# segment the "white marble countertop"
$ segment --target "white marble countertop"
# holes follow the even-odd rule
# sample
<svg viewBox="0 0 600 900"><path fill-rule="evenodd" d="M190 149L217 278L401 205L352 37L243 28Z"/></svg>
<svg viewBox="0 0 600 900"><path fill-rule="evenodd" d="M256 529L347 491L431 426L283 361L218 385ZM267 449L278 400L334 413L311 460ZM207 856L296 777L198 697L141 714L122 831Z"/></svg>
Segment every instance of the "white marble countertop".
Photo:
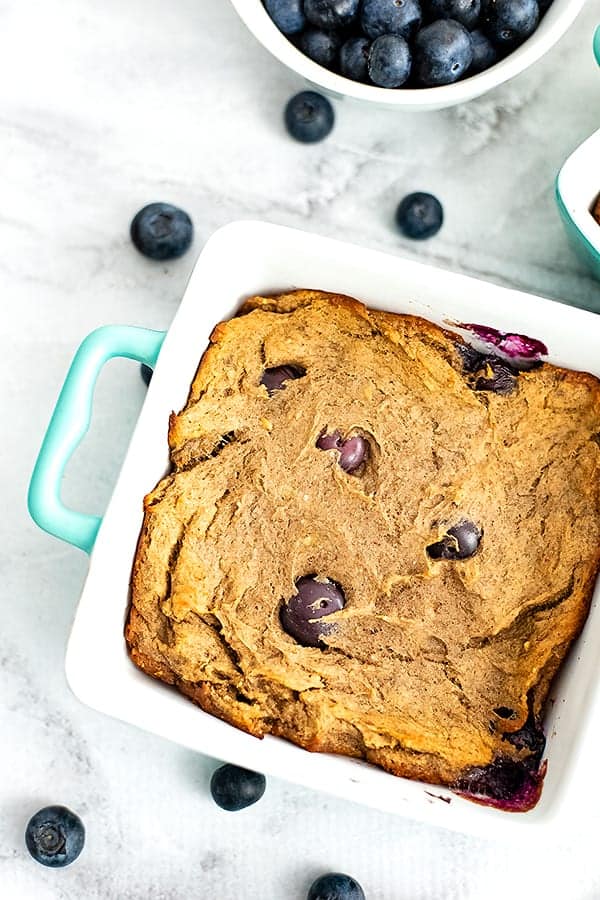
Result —
<svg viewBox="0 0 600 900"><path fill-rule="evenodd" d="M63 670L65 643L86 570L85 555L37 531L25 512L26 487L39 442L74 349L84 335L101 323L122 322L168 327L201 244L216 227L238 217L263 218L414 256L581 305L600 305L599 288L569 253L554 205L552 180L573 147L599 126L600 79L591 56L591 36L600 10L591 1L572 30L546 59L512 83L463 108L412 117L338 102L336 133L324 144L309 148L290 142L280 125L283 102L302 85L259 47L224 0L47 0L37 3L2 0L0 7L2 94L0 113L2 192L0 212L4 348L1 366L3 509L0 555L3 595L0 695L0 895L7 900L260 900L304 900L309 882L321 871L348 870L362 882L369 900L530 900L541 897L591 900L600 896L596 833L565 834L541 864L526 842L511 848L426 827L340 802L284 783L271 782L262 803L238 815L218 811L207 794L213 762L82 707L68 691ZM136 365L112 363L100 379L91 434L68 471L65 494L82 509L102 511L144 394ZM146 202L165 199L188 209L197 227L194 250L173 265L153 265L134 252L127 237L130 217ZM48 871L29 859L23 845L23 827L33 811L50 802L66 803L81 814L89 831L84 856L68 870ZM419 246L401 240L391 225L398 198L415 189L431 190L445 203L446 223L438 238Z"/></svg>

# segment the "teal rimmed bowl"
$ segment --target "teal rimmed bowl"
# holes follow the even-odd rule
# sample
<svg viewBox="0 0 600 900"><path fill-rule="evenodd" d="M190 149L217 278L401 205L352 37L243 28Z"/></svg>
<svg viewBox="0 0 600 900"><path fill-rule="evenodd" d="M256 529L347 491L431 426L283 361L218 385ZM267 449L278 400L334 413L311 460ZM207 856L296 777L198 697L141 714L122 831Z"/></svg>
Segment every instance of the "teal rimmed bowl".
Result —
<svg viewBox="0 0 600 900"><path fill-rule="evenodd" d="M600 128L578 147L565 162L556 179L556 199L565 229L573 247L579 256L588 266L596 278L600 279L600 226L592 216L592 208L600 193ZM594 36L593 46L597 62L600 66L600 26Z"/></svg>

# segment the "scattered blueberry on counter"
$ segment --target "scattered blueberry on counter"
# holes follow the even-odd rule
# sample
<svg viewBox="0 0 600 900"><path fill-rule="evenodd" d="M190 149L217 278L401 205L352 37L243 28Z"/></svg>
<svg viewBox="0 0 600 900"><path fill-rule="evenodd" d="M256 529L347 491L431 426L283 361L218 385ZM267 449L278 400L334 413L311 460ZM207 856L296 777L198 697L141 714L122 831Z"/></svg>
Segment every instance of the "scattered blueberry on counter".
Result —
<svg viewBox="0 0 600 900"><path fill-rule="evenodd" d="M137 213L131 223L130 234L133 243L140 253L154 260L163 261L174 259L183 255L190 247L193 236L193 224L187 213L171 204L156 202L146 206Z"/></svg>
<svg viewBox="0 0 600 900"><path fill-rule="evenodd" d="M553 0L264 0L265 9L277 27L290 38L303 53L322 66L352 80L388 88L408 87L413 88L434 87L452 83L491 67L525 41L536 29ZM391 37L406 40L406 46ZM386 42L374 47L384 37Z"/></svg>
<svg viewBox="0 0 600 900"><path fill-rule="evenodd" d="M81 819L74 813L65 807L57 805L44 808L38 811L30 820L26 828L25 837L26 845L33 859L42 864L49 867L63 867L69 865L77 859L83 848L85 840L85 830Z"/></svg>
<svg viewBox="0 0 600 900"><path fill-rule="evenodd" d="M262 798L266 787L266 780L264 775L230 764L225 764L217 769L212 776L210 786L212 796L216 804L221 808L227 811L239 811L252 805Z"/></svg>
<svg viewBox="0 0 600 900"><path fill-rule="evenodd" d="M291 136L303 143L314 143L322 140L330 134L334 124L334 112L331 103L323 96L313 91L303 91L291 98L286 107L284 116L287 129Z"/></svg>
<svg viewBox="0 0 600 900"><path fill-rule="evenodd" d="M360 885L355 879L348 875L340 873L329 873L318 878L312 885L308 894L307 900L366 900L365 895Z"/></svg>
<svg viewBox="0 0 600 900"><path fill-rule="evenodd" d="M396 224L405 237L417 240L423 240L436 235L442 226L444 217L442 205L436 197L428 193L422 192L415 192L406 196L399 205L396 212Z"/></svg>

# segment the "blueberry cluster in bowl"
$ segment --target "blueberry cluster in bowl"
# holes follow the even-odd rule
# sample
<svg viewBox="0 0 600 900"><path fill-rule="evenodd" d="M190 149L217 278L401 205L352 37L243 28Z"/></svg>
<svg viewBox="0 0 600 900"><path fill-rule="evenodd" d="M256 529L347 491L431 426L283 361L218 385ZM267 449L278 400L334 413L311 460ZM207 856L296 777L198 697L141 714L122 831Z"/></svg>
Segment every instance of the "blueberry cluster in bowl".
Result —
<svg viewBox="0 0 600 900"><path fill-rule="evenodd" d="M278 28L307 56L320 65L353 80L386 88L410 87L415 88L434 87L452 83L488 69L523 43L536 29L553 0L262 0L267 12Z"/></svg>

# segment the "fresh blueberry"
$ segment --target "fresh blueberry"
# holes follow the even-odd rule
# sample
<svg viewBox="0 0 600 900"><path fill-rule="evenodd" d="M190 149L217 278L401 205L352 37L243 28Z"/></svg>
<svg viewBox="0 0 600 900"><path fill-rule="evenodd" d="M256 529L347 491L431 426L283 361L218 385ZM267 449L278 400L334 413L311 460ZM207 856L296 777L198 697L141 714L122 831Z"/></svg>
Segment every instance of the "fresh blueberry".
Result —
<svg viewBox="0 0 600 900"><path fill-rule="evenodd" d="M333 32L320 30L313 28L308 28L300 34L298 45L301 51L315 62L328 69L332 69L336 68L341 41L337 33Z"/></svg>
<svg viewBox="0 0 600 900"><path fill-rule="evenodd" d="M322 450L329 450L334 449L339 451L339 464L342 469L349 474L351 474L358 470L368 456L368 443L362 436L358 435L343 440L342 436L338 430L330 434L323 432L319 437L316 443L317 447Z"/></svg>
<svg viewBox="0 0 600 900"><path fill-rule="evenodd" d="M81 819L74 813L63 806L49 806L38 811L30 820L26 828L25 837L27 847L31 855L37 862L50 867L63 867L72 863L80 854L83 848L85 840L85 830Z"/></svg>
<svg viewBox="0 0 600 900"><path fill-rule="evenodd" d="M211 794L216 804L221 808L228 811L239 811L252 805L261 799L265 791L266 785L266 780L264 775L231 764L227 764L220 767L213 773L210 784Z"/></svg>
<svg viewBox="0 0 600 900"><path fill-rule="evenodd" d="M469 30L473 29L477 24L481 10L481 0L429 0L428 11L431 20L446 19L451 19L457 21Z"/></svg>
<svg viewBox="0 0 600 900"><path fill-rule="evenodd" d="M482 532L475 524L467 520L463 520L456 525L449 528L445 536L439 541L427 547L427 553L433 560L460 560L470 557L476 553L482 537Z"/></svg>
<svg viewBox="0 0 600 900"><path fill-rule="evenodd" d="M265 6L269 15L277 27L285 34L291 35L299 32L306 26L306 19L303 8L303 0L264 0Z"/></svg>
<svg viewBox="0 0 600 900"><path fill-rule="evenodd" d="M479 30L475 30L471 32L471 38L473 49L473 58L470 70L470 73L475 74L483 71L496 64L499 58L499 54L497 49L483 32Z"/></svg>
<svg viewBox="0 0 600 900"><path fill-rule="evenodd" d="M306 373L304 369L298 366L290 365L285 365L265 369L262 374L260 383L266 387L270 397L276 392L283 389L287 381L297 379L303 377Z"/></svg>
<svg viewBox="0 0 600 900"><path fill-rule="evenodd" d="M401 232L407 237L418 240L422 240L432 237L440 230L444 218L442 205L436 197L428 193L422 192L416 192L408 195L401 201L396 212L396 223Z"/></svg>
<svg viewBox="0 0 600 900"><path fill-rule="evenodd" d="M372 39L389 34L395 34L408 39L414 35L421 25L422 17L422 12L419 0L364 0L361 15L361 24L363 32Z"/></svg>
<svg viewBox="0 0 600 900"><path fill-rule="evenodd" d="M365 900L365 895L360 885L355 879L348 875L340 873L332 873L321 876L313 883L308 894L307 900Z"/></svg>
<svg viewBox="0 0 600 900"><path fill-rule="evenodd" d="M538 0L538 5L540 13L540 17L544 15L553 3L553 0Z"/></svg>
<svg viewBox="0 0 600 900"><path fill-rule="evenodd" d="M280 619L283 629L301 645L312 647L324 646L323 638L332 631L332 626L321 620L345 607L345 596L340 586L334 581L327 579L318 579L315 575L301 577L296 583L297 594L283 603L280 609Z"/></svg>
<svg viewBox="0 0 600 900"><path fill-rule="evenodd" d="M363 36L350 38L343 46L340 51L340 68L341 74L348 78L361 82L366 82L368 79L368 58L370 46L370 40Z"/></svg>
<svg viewBox="0 0 600 900"><path fill-rule="evenodd" d="M148 366L144 364L141 364L140 371L142 379L148 388L153 375L153 370Z"/></svg>
<svg viewBox="0 0 600 900"><path fill-rule="evenodd" d="M176 258L182 256L188 249L193 239L193 224L187 213L172 205L158 202L147 205L136 214L130 226L130 234L135 247L144 255L154 260L162 261Z"/></svg>
<svg viewBox="0 0 600 900"><path fill-rule="evenodd" d="M495 45L504 50L512 50L528 38L537 28L540 14L537 0L485 0L482 21L482 28Z"/></svg>
<svg viewBox="0 0 600 900"><path fill-rule="evenodd" d="M328 99L313 91L304 91L291 98L286 107L284 116L287 129L291 136L302 143L313 143L321 141L329 135L333 127L335 118L333 108Z"/></svg>
<svg viewBox="0 0 600 900"><path fill-rule="evenodd" d="M304 10L307 18L316 28L329 29L334 29L348 26L356 19L359 7L359 0L304 0Z"/></svg>
<svg viewBox="0 0 600 900"><path fill-rule="evenodd" d="M418 84L429 87L453 83L462 77L470 67L473 55L472 44L470 34L464 26L450 19L443 19L430 24L417 33L414 44L414 71Z"/></svg>
<svg viewBox="0 0 600 900"><path fill-rule="evenodd" d="M379 37L374 40L369 51L368 72L370 79L375 85L386 88L396 88L405 83L409 76L411 69L411 55L409 46L406 40L399 35L387 34Z"/></svg>

